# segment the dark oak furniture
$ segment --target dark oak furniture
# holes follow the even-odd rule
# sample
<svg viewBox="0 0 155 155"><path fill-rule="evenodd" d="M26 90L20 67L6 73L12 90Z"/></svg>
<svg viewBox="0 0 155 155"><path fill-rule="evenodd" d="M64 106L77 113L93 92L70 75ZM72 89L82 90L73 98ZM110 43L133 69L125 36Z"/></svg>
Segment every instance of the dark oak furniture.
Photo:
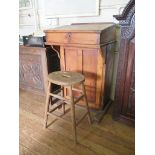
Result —
<svg viewBox="0 0 155 155"><path fill-rule="evenodd" d="M46 45L60 46L60 55L61 71L74 71L82 73L85 77L85 83L88 100L90 107L96 109L103 109L109 102L111 98L112 85L113 81L113 68L115 45L115 39L116 41L115 33L116 29L114 23L96 23L92 24L75 24L56 28L45 31L46 37ZM85 103L80 102L81 105ZM66 90L65 92L66 96L67 94Z"/></svg>
<svg viewBox="0 0 155 155"><path fill-rule="evenodd" d="M20 46L19 49L19 85L21 89L23 89L36 93L40 95L45 95L47 87L47 76L49 72L55 71L60 69L59 64L59 59L57 58L57 54L49 47L46 48L36 47Z"/></svg>
<svg viewBox="0 0 155 155"><path fill-rule="evenodd" d="M47 85L47 81L46 78L48 74L47 69L46 48L35 47L31 47L21 46L19 48L19 85L21 89L24 89L41 95L45 95Z"/></svg>
<svg viewBox="0 0 155 155"><path fill-rule="evenodd" d="M75 72L65 71L55 71L57 72L53 72L48 75L48 86L46 100L45 111L44 124L44 128L47 128L48 124L47 125L48 116L51 115L58 119L62 120L68 123L72 124L72 126L74 138L75 143L77 143L77 137L76 128L83 119L87 116L88 116L88 120L91 125L91 120L86 93L84 84L85 78L82 74ZM83 98L86 106L86 112L79 118L81 119L76 120L75 113L75 104L82 100ZM52 91L51 93L51 87L54 85L52 84L60 85L61 87L61 93L55 93L59 91L58 90L54 92ZM71 109L71 117L72 121L67 121L61 117L70 111ZM64 88L68 89L70 93L69 98L70 99L65 98L64 95ZM61 105L62 111L63 113L60 115L54 113L58 108L59 110ZM70 109L65 110L65 104L69 104L70 108ZM52 98L58 99L59 101L54 104ZM81 86L81 89L76 89L75 86L77 84ZM79 94L77 98L75 98L74 92L76 92Z"/></svg>
<svg viewBox="0 0 155 155"><path fill-rule="evenodd" d="M117 73L116 89L115 94L114 106L113 119L126 123L130 125L134 125L135 119L135 1L131 0L127 5L121 15L115 15L114 17L119 21L120 31L120 40L119 53L119 57Z"/></svg>

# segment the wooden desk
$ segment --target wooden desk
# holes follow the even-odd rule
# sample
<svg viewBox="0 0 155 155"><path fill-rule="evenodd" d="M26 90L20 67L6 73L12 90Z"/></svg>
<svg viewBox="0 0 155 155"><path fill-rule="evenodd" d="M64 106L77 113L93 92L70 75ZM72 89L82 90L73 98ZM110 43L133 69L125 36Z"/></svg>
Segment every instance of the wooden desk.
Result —
<svg viewBox="0 0 155 155"><path fill-rule="evenodd" d="M87 96L90 107L97 109L102 109L109 101L111 97L112 76L113 72L113 65L115 45L115 26L111 23L105 23L99 24L86 24L72 25L60 27L45 31L46 35L46 45L59 45L60 47L61 66L61 70L66 71L76 71L81 73L85 75L85 83Z"/></svg>

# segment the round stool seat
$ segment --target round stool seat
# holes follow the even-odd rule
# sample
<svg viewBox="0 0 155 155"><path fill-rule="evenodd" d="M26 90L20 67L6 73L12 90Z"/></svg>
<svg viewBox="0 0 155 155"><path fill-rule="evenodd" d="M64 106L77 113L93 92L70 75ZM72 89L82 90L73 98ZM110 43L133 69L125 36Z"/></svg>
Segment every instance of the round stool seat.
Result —
<svg viewBox="0 0 155 155"><path fill-rule="evenodd" d="M81 74L76 72L64 71L55 71L57 72L53 72L48 75L48 80L53 83L59 85L68 86L72 85L77 84L84 81L85 79L85 77Z"/></svg>

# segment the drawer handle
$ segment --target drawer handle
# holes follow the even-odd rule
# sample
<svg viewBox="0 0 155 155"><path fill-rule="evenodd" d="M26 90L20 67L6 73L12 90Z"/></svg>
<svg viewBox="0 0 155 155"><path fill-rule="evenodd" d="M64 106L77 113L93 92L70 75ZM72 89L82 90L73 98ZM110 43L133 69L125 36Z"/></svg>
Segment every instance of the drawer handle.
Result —
<svg viewBox="0 0 155 155"><path fill-rule="evenodd" d="M72 34L70 33L72 32L68 32L65 37L67 37L65 38L69 41L67 42L70 42Z"/></svg>
<svg viewBox="0 0 155 155"><path fill-rule="evenodd" d="M67 36L65 37L69 39L71 36L72 35L71 32L69 32L65 35Z"/></svg>

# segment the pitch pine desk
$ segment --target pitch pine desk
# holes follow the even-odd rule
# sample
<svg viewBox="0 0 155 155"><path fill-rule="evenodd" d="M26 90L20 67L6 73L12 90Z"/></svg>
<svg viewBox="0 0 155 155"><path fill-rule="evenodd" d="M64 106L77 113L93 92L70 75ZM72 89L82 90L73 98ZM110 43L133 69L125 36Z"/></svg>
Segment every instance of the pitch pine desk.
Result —
<svg viewBox="0 0 155 155"><path fill-rule="evenodd" d="M115 40L116 42L115 31L116 31L114 23L95 23L93 24L78 24L59 27L53 29L45 30L46 38L46 44L55 47L60 46L60 63L62 71L76 71L82 73L85 77L85 83L87 96L90 107L94 109L103 109L109 101L111 97L112 86L113 78L114 62Z"/></svg>

